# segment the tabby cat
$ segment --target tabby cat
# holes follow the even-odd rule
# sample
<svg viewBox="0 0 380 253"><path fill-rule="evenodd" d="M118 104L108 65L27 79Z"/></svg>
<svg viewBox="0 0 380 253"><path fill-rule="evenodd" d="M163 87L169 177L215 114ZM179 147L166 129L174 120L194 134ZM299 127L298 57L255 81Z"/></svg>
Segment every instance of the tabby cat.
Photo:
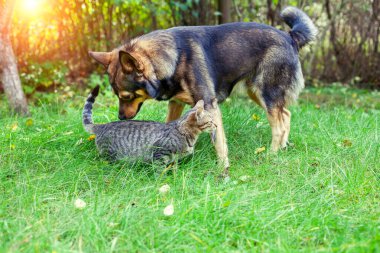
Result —
<svg viewBox="0 0 380 253"><path fill-rule="evenodd" d="M96 86L86 100L82 116L83 124L86 131L96 135L96 145L100 153L107 156L113 160L127 159L140 160L147 162L158 160L164 163L171 162L177 156L179 158L191 154L198 137L201 132L215 130L215 125L212 120L214 111L216 107L216 99L213 103L213 108L205 110L203 100L198 101L196 105L183 116L177 120L165 124L160 122L131 120L114 122L103 124L94 124L92 120L92 108L96 98L99 93L99 86Z"/></svg>

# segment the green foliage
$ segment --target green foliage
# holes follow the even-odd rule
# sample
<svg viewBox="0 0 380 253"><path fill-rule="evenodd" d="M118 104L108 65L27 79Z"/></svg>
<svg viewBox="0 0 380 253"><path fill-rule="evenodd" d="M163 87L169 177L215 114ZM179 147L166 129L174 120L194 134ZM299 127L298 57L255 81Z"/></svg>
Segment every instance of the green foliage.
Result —
<svg viewBox="0 0 380 253"><path fill-rule="evenodd" d="M89 76L95 69L94 62L89 59L87 52L91 50L96 51L109 51L134 37L158 29L165 29L173 26L192 25L217 25L221 12L219 4L225 1L173 0L164 1L158 0L143 1L139 0L85 0L81 1L65 0L55 0L53 1L36 1L44 4L32 12L25 11L22 1L18 1L13 18L11 37L14 50L17 57L24 89L28 96L40 96L34 91L54 91L56 85L72 85L63 78L68 73L74 84L85 76ZM376 16L378 12L375 2L369 0L361 1L313 1L309 0L259 1L240 0L230 2L231 21L256 22L269 24L286 31L290 30L280 18L281 9L289 5L300 7L309 15L320 31L317 41L312 45L301 50L301 61L306 79L322 80L319 85L336 81L356 87L379 88L380 69L378 20ZM90 83L102 81L89 80Z"/></svg>
<svg viewBox="0 0 380 253"><path fill-rule="evenodd" d="M108 75L104 74L105 75L100 75L96 73L93 73L89 76L88 81L88 85L90 88L94 88L98 85L100 86L101 90L103 90L108 89L110 85L109 84L109 80Z"/></svg>
<svg viewBox="0 0 380 253"><path fill-rule="evenodd" d="M104 74L102 74L92 73L88 79L88 84L87 87L89 88L84 91L88 94L89 94L91 89L95 88L95 86L99 85L100 87L100 91L104 97L111 99L115 100L116 102L116 98L113 91L111 86L109 84L109 80L108 75Z"/></svg>
<svg viewBox="0 0 380 253"><path fill-rule="evenodd" d="M67 66L62 62L48 62L38 63L30 62L24 67L20 69L20 77L23 85L24 91L28 96L34 93L36 89L45 90L50 90L58 85L66 85L66 76L68 72Z"/></svg>
<svg viewBox="0 0 380 253"><path fill-rule="evenodd" d="M229 145L232 180L228 183L219 182L214 150L207 135L202 135L196 146L194 156L172 167L174 171L160 177L155 176L155 167L117 163L109 163L98 155L93 141L89 141L81 122L81 110L87 93L78 94L69 100L64 98L65 93L56 94L56 102L31 108L33 119L4 116L8 113L4 103L0 103L0 123L3 127L0 133L0 220L1 252L361 252L378 252L380 243L379 174L380 141L378 131L379 108L370 107L370 102L357 106L357 98L367 101L374 101L380 97L378 93L350 89L337 85L326 88L305 90L298 106L291 107L292 115L291 147L274 156L266 151L255 154L256 148L270 145L270 129L263 110L244 99L231 99L222 105L224 123ZM95 123L117 120L117 105L115 100L100 96L94 108ZM137 119L165 120L165 103L151 101L144 104ZM74 204L77 197L88 203L84 209L77 209ZM163 216L164 207L174 204L174 215ZM169 184L171 189L167 194L160 194L158 190L163 184ZM313 97L319 97L320 104L313 103Z"/></svg>

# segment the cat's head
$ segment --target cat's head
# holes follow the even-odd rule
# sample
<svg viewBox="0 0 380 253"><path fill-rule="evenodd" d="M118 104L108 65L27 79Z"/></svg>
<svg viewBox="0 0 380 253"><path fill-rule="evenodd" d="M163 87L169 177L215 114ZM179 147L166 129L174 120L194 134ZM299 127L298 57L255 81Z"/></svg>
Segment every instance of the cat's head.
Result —
<svg viewBox="0 0 380 253"><path fill-rule="evenodd" d="M185 114L181 121L181 125L185 128L184 131L190 131L195 134L202 132L215 132L216 128L216 124L214 123L214 119L217 112L217 99L213 99L211 107L206 109L205 105L203 100L198 101L194 107L189 111Z"/></svg>

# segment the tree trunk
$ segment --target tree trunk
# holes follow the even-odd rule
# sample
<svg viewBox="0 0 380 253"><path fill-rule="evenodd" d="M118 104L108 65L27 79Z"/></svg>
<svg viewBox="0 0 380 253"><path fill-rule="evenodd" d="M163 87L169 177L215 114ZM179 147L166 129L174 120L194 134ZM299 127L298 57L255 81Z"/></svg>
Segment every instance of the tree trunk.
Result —
<svg viewBox="0 0 380 253"><path fill-rule="evenodd" d="M22 115L29 115L29 111L27 106L27 102L24 93L22 89L17 67L16 59L14 54L9 36L10 25L11 21L12 14L15 1L11 0L2 5L0 10L0 76L0 82L2 83L4 91L8 99L11 110Z"/></svg>
<svg viewBox="0 0 380 253"><path fill-rule="evenodd" d="M199 11L199 25L206 25L208 24L207 19L207 13L209 9L208 6L208 1L206 0L200 0L199 3L198 9Z"/></svg>
<svg viewBox="0 0 380 253"><path fill-rule="evenodd" d="M226 23L230 22L231 10L230 12L231 6L231 0L218 0L218 5L219 11L221 14L221 16L219 16L219 24Z"/></svg>
<svg viewBox="0 0 380 253"><path fill-rule="evenodd" d="M267 19L269 23L273 26L274 26L275 15L275 11L272 8L272 0L267 0L267 10L268 8L267 15Z"/></svg>
<svg viewBox="0 0 380 253"><path fill-rule="evenodd" d="M152 2L151 0L147 0L148 5L150 12L152 23L152 30L157 30L158 26L157 18L155 10L156 8Z"/></svg>
<svg viewBox="0 0 380 253"><path fill-rule="evenodd" d="M1 36L0 41L0 50L1 54L0 63L0 82L2 83L4 91L8 99L10 106L11 110L22 115L28 115L29 113L25 96L21 86L21 82L18 73L16 61L12 48L10 41L6 39L4 40L3 36Z"/></svg>

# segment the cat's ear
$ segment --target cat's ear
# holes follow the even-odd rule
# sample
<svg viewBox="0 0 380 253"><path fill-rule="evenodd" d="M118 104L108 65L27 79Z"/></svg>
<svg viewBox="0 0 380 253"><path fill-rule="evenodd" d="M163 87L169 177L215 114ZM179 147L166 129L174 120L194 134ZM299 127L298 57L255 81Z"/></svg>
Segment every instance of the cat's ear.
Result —
<svg viewBox="0 0 380 253"><path fill-rule="evenodd" d="M195 109L196 107L196 115L197 119L199 119L203 117L204 113L204 102L203 100L199 100L194 107Z"/></svg>
<svg viewBox="0 0 380 253"><path fill-rule="evenodd" d="M204 101L203 100L199 100L195 105L194 107L197 108L201 108L199 107L204 108Z"/></svg>
<svg viewBox="0 0 380 253"><path fill-rule="evenodd" d="M212 101L212 105L213 109L217 109L218 105L218 101L215 97Z"/></svg>

